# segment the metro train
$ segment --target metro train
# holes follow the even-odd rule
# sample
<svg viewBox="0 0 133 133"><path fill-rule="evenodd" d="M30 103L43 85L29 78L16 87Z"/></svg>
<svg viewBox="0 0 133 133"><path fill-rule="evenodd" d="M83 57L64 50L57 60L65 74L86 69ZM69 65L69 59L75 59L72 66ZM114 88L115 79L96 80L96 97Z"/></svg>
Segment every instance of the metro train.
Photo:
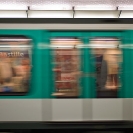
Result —
<svg viewBox="0 0 133 133"><path fill-rule="evenodd" d="M31 121L46 122L93 121L129 121L133 120L133 59L132 61L133 53L132 47L133 41L132 37L133 35L133 24L0 24L0 100L0 122L15 121Z"/></svg>

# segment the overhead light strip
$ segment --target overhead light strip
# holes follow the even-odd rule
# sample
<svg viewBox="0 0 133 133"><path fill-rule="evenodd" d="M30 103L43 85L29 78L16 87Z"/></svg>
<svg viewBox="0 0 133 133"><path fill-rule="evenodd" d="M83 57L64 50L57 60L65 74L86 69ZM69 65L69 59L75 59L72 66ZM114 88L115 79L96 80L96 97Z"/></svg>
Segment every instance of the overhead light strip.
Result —
<svg viewBox="0 0 133 133"><path fill-rule="evenodd" d="M20 41L31 41L33 39L1 39L0 37L0 41L5 41L3 42L11 41L15 41L13 42Z"/></svg>
<svg viewBox="0 0 133 133"><path fill-rule="evenodd" d="M5 4L7 5L3 4L5 5L0 5L0 10L28 10L28 7L30 7L30 10L41 10L39 11L44 10L73 10L73 5L64 5L60 4L56 5L40 5L42 6L33 5L29 6L28 4L28 6L24 5L13 4L9 5ZM125 6L119 5L121 6L116 7L118 6L104 5L86 5L84 6L75 6L74 10L133 10L133 6L128 6L130 5Z"/></svg>
<svg viewBox="0 0 133 133"><path fill-rule="evenodd" d="M0 5L0 10L25 10L23 11L28 10L28 7L27 6L23 6L14 4L15 5L10 4L12 5Z"/></svg>
<svg viewBox="0 0 133 133"><path fill-rule="evenodd" d="M65 46L61 45L56 45L54 46L46 44L41 44L37 47L40 49L69 49L78 48L78 49L85 48L93 48L91 49L96 48L120 48L125 49L123 48L128 49L133 49L133 44L125 44L127 45L123 44L125 45L121 44L117 45L111 44L106 44L108 45L104 44L92 44L82 45L84 44L80 45L74 45L76 46L69 45Z"/></svg>
<svg viewBox="0 0 133 133"><path fill-rule="evenodd" d="M133 6L120 6L119 5L118 10L133 10Z"/></svg>
<svg viewBox="0 0 133 133"><path fill-rule="evenodd" d="M66 5L47 5L43 6L30 6L30 10L72 10L72 6Z"/></svg>
<svg viewBox="0 0 133 133"><path fill-rule="evenodd" d="M19 46L13 45L7 45L9 46L5 45L0 45L0 48L13 48L11 47L16 48L31 48L33 46L23 45L17 45Z"/></svg>
<svg viewBox="0 0 133 133"><path fill-rule="evenodd" d="M104 4L104 6L90 5L88 6L75 6L75 10L116 10L116 6L105 6Z"/></svg>
<svg viewBox="0 0 133 133"><path fill-rule="evenodd" d="M102 44L104 45L100 44L90 44L88 45L77 45L76 48L117 48L119 46L117 45L112 45L114 44L110 45L108 45Z"/></svg>

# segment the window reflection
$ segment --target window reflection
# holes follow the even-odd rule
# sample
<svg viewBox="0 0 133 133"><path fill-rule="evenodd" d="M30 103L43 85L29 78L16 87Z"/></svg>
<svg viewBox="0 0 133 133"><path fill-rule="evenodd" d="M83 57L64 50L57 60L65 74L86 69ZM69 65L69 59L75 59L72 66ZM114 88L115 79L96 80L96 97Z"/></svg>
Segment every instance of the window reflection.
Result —
<svg viewBox="0 0 133 133"><path fill-rule="evenodd" d="M104 53L104 59L107 63L107 79L105 87L108 89L118 89L119 85L118 77L119 73L119 68L120 68L119 64L121 61L120 57L121 53L121 51L117 48L113 49L109 49L105 51L107 52Z"/></svg>
<svg viewBox="0 0 133 133"><path fill-rule="evenodd" d="M118 47L120 43L120 42L118 39L114 38L93 38L90 43L95 46L96 45L98 46L92 49L92 51L93 55L95 59L96 73L96 81L97 97L117 97L117 91L120 87L120 79L119 81L120 76L119 72L120 68L120 65L122 61L122 53L120 49ZM112 93L113 92L115 93Z"/></svg>
<svg viewBox="0 0 133 133"><path fill-rule="evenodd" d="M30 42L31 41L26 41L29 39L24 38L10 37L4 37L4 39L1 39L0 37L0 90L1 94L7 93L11 93L11 94L15 92L19 93L23 92L24 93L28 91L29 87L30 77L31 73L31 67L30 52L31 48L26 47L29 46ZM23 46L25 47L20 47Z"/></svg>
<svg viewBox="0 0 133 133"><path fill-rule="evenodd" d="M78 97L79 95L79 91L80 85L79 85L80 61L80 52L79 50L75 48L75 46L81 43L79 39L69 38L65 39L61 38L57 38L59 39L51 39L51 44L55 46L56 46L53 50L52 52L53 56L53 63L55 64L53 69L55 77L55 91L52 95L59 97Z"/></svg>

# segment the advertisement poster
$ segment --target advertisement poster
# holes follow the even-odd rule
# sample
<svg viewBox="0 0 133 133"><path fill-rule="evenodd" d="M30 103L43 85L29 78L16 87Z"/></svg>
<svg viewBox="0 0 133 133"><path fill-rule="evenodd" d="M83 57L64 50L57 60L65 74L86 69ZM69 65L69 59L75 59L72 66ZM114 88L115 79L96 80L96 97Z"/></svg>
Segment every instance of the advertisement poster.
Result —
<svg viewBox="0 0 133 133"><path fill-rule="evenodd" d="M57 39L57 42L55 38L51 45L58 45L58 48L54 49L53 52L53 61L56 63L55 68L53 68L53 69L55 76L55 93L58 94L56 95L61 94L62 97L76 96L80 95L78 94L79 86L79 80L76 75L80 69L80 54L79 50L74 48L75 47L70 48L66 48L69 46L75 46L73 45L78 44L78 41L75 39L65 39L63 40ZM64 46L63 48L60 48L59 45L62 46ZM66 47L65 47L66 45L68 46ZM72 74L75 73L77 73L76 74Z"/></svg>
<svg viewBox="0 0 133 133"><path fill-rule="evenodd" d="M19 93L23 92L24 93L28 91L30 82L30 75L31 65L30 53L31 55L29 48L25 47L29 45L26 41L21 42L16 39L18 38L13 38L14 42L13 43L11 39L9 42L9 40L5 38L5 40L0 42L0 93ZM24 47L20 47L23 46L25 46Z"/></svg>

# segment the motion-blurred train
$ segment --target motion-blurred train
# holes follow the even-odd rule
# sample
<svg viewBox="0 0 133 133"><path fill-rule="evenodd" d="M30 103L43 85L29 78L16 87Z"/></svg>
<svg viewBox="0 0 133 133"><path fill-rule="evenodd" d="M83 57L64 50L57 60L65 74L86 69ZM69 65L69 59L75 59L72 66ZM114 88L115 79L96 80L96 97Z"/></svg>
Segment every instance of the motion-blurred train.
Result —
<svg viewBox="0 0 133 133"><path fill-rule="evenodd" d="M123 121L133 120L133 63L133 37L133 24L0 24L0 100L0 121L37 121L41 122L78 121Z"/></svg>

